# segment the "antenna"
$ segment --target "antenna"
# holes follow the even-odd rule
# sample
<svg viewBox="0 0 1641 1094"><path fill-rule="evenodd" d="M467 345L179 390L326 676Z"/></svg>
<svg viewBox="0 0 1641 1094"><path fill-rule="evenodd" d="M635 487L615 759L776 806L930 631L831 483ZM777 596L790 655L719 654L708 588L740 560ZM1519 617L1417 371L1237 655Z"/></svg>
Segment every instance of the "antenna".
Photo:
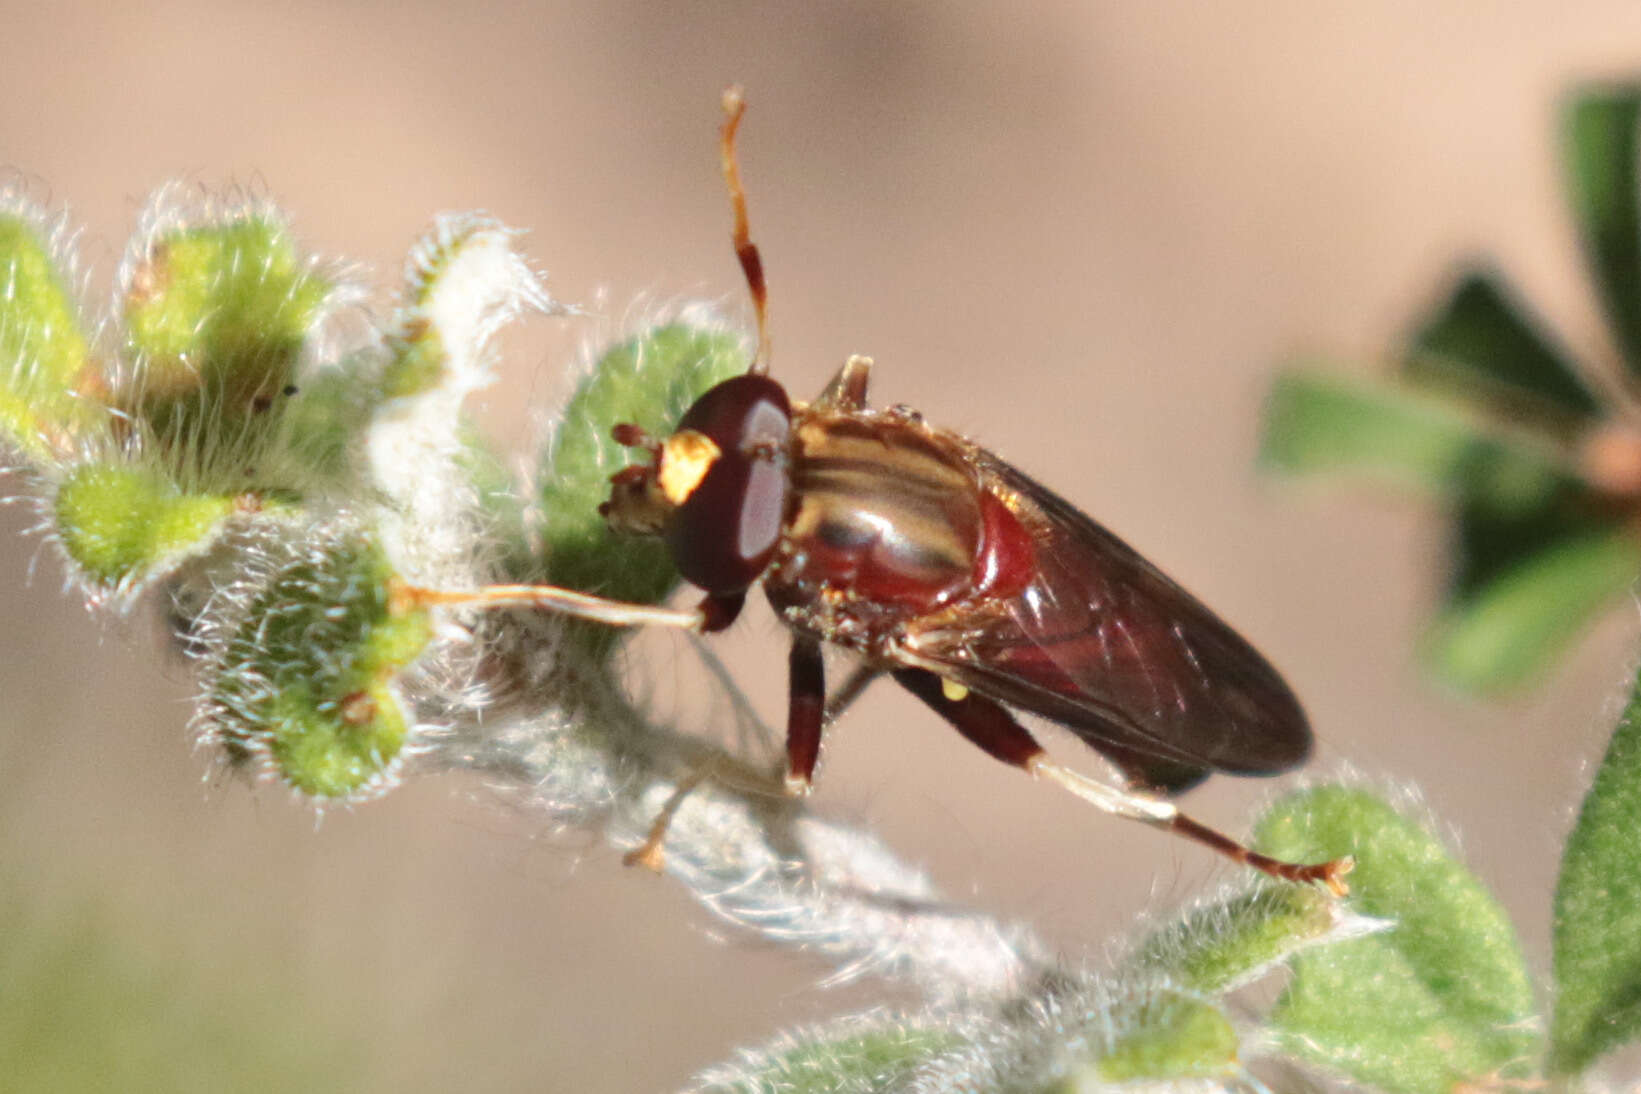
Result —
<svg viewBox="0 0 1641 1094"><path fill-rule="evenodd" d="M766 373L769 367L770 345L768 322L768 294L761 257L757 247L750 238L746 198L736 151L736 133L746 107L743 87L733 84L724 91L721 102L725 118L719 135L722 171L734 212L733 243L755 306L758 334L758 348L748 372L756 374Z"/></svg>

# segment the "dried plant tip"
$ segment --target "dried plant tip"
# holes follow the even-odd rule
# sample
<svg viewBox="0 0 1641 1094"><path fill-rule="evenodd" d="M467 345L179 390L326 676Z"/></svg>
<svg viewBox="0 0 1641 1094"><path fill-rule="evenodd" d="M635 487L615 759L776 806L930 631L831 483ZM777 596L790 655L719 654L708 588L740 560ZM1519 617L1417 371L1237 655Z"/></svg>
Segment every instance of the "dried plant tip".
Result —
<svg viewBox="0 0 1641 1094"><path fill-rule="evenodd" d="M388 343L393 357L383 378L383 394L390 398L416 396L442 389L458 397L490 383L486 345L496 331L526 308L549 313L560 310L514 245L519 232L480 214L443 214L413 249L407 265L403 303Z"/></svg>

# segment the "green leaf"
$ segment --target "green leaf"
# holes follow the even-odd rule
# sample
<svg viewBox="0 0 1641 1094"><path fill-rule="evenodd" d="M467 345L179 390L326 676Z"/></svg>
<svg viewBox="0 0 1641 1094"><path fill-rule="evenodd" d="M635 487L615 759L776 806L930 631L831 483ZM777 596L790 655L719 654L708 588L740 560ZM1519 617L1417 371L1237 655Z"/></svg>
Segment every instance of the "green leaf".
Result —
<svg viewBox="0 0 1641 1094"><path fill-rule="evenodd" d="M656 327L605 352L569 401L544 461L539 500L544 519L544 581L625 601L654 602L664 598L679 580L664 544L657 538L613 536L597 508L610 496L610 475L643 457L617 444L609 434L616 424L630 421L658 437L667 436L694 400L714 384L745 371L750 357L739 333L680 322ZM607 649L619 637L608 628L601 628L593 642Z"/></svg>
<svg viewBox="0 0 1641 1094"><path fill-rule="evenodd" d="M1542 505L1568 482L1558 451L1550 442L1487 424L1449 402L1406 389L1339 378L1308 371L1289 371L1276 380L1267 403L1262 459L1268 465L1293 474L1348 474L1442 499L1479 498L1495 509L1523 512Z"/></svg>
<svg viewBox="0 0 1641 1094"><path fill-rule="evenodd" d="M152 438L182 474L243 484L259 459L292 393L304 342L326 309L334 284L317 274L312 260L299 253L283 223L271 210L245 209L229 213L215 223L183 223L147 238L130 260L122 305L127 349L135 370L116 397L144 422Z"/></svg>
<svg viewBox="0 0 1641 1094"><path fill-rule="evenodd" d="M358 472L359 451L363 435L382 399L375 379L355 356L333 367L315 369L305 374L297 391L280 402L282 413L277 438L257 467L255 478L275 489L302 491L316 483L335 484Z"/></svg>
<svg viewBox="0 0 1641 1094"><path fill-rule="evenodd" d="M43 218L33 209L19 208L16 197L0 192L0 438L35 461L48 460L70 449L74 439L101 421L92 403L76 397L76 389L88 371L88 346L79 324L78 310L49 247Z"/></svg>
<svg viewBox="0 0 1641 1094"><path fill-rule="evenodd" d="M1461 575L1451 598L1426 637L1422 652L1427 665L1445 682L1476 692L1497 693L1530 685L1571 644L1593 618L1628 593L1641 573L1641 538L1631 526L1613 521L1575 521L1561 514L1550 522L1490 521L1480 514L1467 514L1461 526Z"/></svg>
<svg viewBox="0 0 1641 1094"><path fill-rule="evenodd" d="M895 1025L860 1030L860 1022L844 1022L842 1031L828 1029L804 1038L783 1038L776 1046L743 1054L744 1058L737 1066L710 1073L696 1089L713 1094L869 1094L898 1090L923 1062L958 1043L956 1036L946 1031Z"/></svg>
<svg viewBox="0 0 1641 1094"><path fill-rule="evenodd" d="M1540 1048L1532 1030L1533 1004L1530 983L1512 926L1488 891L1425 829L1367 791L1331 785L1303 791L1278 802L1257 824L1255 846L1262 852L1288 860L1315 861L1351 854L1356 857L1351 904L1361 914L1395 922L1385 933L1305 950L1292 960L1293 980L1270 1015L1271 1031L1279 1048L1367 1085L1410 1094L1450 1094L1462 1085L1525 1076Z"/></svg>
<svg viewBox="0 0 1641 1094"><path fill-rule="evenodd" d="M1641 89L1628 84L1587 90L1573 99L1566 112L1564 127L1565 154L1570 200L1587 256L1594 270L1597 291L1624 359L1631 372L1641 372L1641 213L1638 209L1637 122L1641 114Z"/></svg>
<svg viewBox="0 0 1641 1094"><path fill-rule="evenodd" d="M410 730L410 715L394 684L396 674L419 656L433 637L428 612L395 604L392 593L394 572L380 546L366 534L351 531L318 536L249 591L234 620L224 623L221 645L207 667L202 717L233 763L260 763L299 792L319 797L342 797L381 788Z"/></svg>
<svg viewBox="0 0 1641 1094"><path fill-rule="evenodd" d="M1235 1030L1222 1010L1207 1000L1182 992L1165 990L1150 994L1142 1003L1118 1016L1127 1026L1092 1067L1094 1074L1107 1081L1125 1081L1225 1076L1237 1066L1240 1043Z"/></svg>
<svg viewBox="0 0 1641 1094"><path fill-rule="evenodd" d="M163 475L145 469L87 462L72 469L57 488L52 511L55 531L66 553L92 582L109 587L130 586L167 569L178 559L205 550L237 507L234 497L184 493Z"/></svg>
<svg viewBox="0 0 1641 1094"><path fill-rule="evenodd" d="M1132 959L1139 968L1161 972L1174 982L1206 994L1217 995L1255 979L1301 949L1318 943L1338 931L1343 917L1340 903L1319 887L1267 884L1193 911L1149 936Z"/></svg>
<svg viewBox="0 0 1641 1094"><path fill-rule="evenodd" d="M1600 414L1600 404L1562 353L1549 340L1495 273L1479 271L1465 275L1439 309L1420 324L1413 337L1403 367L1410 379L1458 390L1497 410L1542 413L1545 406L1575 418L1587 418Z"/></svg>
<svg viewBox="0 0 1641 1094"><path fill-rule="evenodd" d="M1551 1029L1550 1070L1561 1075L1577 1073L1606 1052L1641 1037L1641 684L1639 680L1616 727L1566 846L1554 902L1554 959L1556 999Z"/></svg>

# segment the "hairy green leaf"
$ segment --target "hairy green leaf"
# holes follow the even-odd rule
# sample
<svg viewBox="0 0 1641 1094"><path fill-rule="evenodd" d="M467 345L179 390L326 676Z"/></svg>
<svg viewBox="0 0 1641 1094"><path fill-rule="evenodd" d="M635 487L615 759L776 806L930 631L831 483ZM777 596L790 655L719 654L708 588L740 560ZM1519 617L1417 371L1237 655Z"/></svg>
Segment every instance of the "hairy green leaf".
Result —
<svg viewBox="0 0 1641 1094"><path fill-rule="evenodd" d="M317 534L314 541L271 570L246 596L206 671L205 721L233 763L261 763L296 790L321 798L344 797L380 785L399 753L410 730L409 713L394 684L396 674L420 655L433 636L427 611L394 603L394 572L381 547L364 532Z"/></svg>
<svg viewBox="0 0 1641 1094"><path fill-rule="evenodd" d="M235 498L218 495L184 493L162 474L146 469L90 462L75 466L58 486L52 509L54 529L66 553L93 583L109 587L128 586L164 570L179 557L205 550L235 509Z"/></svg>
<svg viewBox="0 0 1641 1094"><path fill-rule="evenodd" d="M814 1037L786 1038L772 1048L746 1054L741 1064L713 1072L698 1089L705 1094L877 1094L901 1089L901 1085L923 1062L957 1043L954 1034L944 1031L897 1025L861 1030L854 1022L844 1024L847 1031L834 1034L824 1030Z"/></svg>
<svg viewBox="0 0 1641 1094"><path fill-rule="evenodd" d="M1321 888L1271 883L1197 909L1149 936L1132 959L1138 967L1162 972L1176 983L1209 994L1220 994L1256 978L1301 949L1325 939L1339 927L1342 919L1340 904Z"/></svg>
<svg viewBox="0 0 1641 1094"><path fill-rule="evenodd" d="M257 473L289 399L299 391L295 383L303 346L325 309L333 286L297 248L281 220L271 212L245 208L211 223L183 223L155 234L133 259L122 302L126 347L134 366L114 397L142 421L153 444L180 477L226 488L262 482Z"/></svg>
<svg viewBox="0 0 1641 1094"><path fill-rule="evenodd" d="M68 449L73 438L98 419L92 405L74 394L88 367L88 345L81 330L75 302L42 234L42 218L33 211L7 208L7 195L0 192L0 438L34 460L48 459Z"/></svg>
<svg viewBox="0 0 1641 1094"><path fill-rule="evenodd" d="M1395 926L1380 934L1303 951L1292 960L1293 980L1270 1015L1273 1036L1281 1049L1365 1084L1408 1094L1450 1094L1462 1084L1524 1076L1538 1052L1538 1038L1532 1031L1532 990L1513 929L1493 897L1428 831L1367 791L1331 785L1302 791L1277 803L1259 822L1254 843L1260 851L1289 860L1318 861L1351 853L1358 863L1351 877L1353 908L1366 916L1391 920Z"/></svg>
<svg viewBox="0 0 1641 1094"><path fill-rule="evenodd" d="M1123 1081L1213 1077L1225 1075L1236 1067L1240 1041L1224 1011L1205 999L1182 992L1164 991L1153 994L1121 1016L1128 1026L1118 1034L1109 1048L1092 1067L1093 1073L1108 1081Z"/></svg>
<svg viewBox="0 0 1641 1094"><path fill-rule="evenodd" d="M1641 1037L1641 685L1639 681L1616 727L1565 848L1554 904L1554 955L1556 999L1551 1030L1551 1069L1560 1074L1577 1073L1605 1052Z"/></svg>

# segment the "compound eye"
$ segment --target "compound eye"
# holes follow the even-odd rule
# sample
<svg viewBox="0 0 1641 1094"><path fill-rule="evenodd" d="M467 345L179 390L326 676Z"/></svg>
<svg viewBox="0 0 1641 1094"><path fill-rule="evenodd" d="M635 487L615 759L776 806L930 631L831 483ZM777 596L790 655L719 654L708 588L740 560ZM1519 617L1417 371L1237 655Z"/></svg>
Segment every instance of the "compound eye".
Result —
<svg viewBox="0 0 1641 1094"><path fill-rule="evenodd" d="M744 374L716 386L703 395L681 419L676 436L691 432L710 440L717 451L705 471L679 503L667 529L667 540L677 569L685 579L711 593L725 595L743 591L763 573L779 541L790 492L786 456L790 424L790 404L783 387L766 376Z"/></svg>

